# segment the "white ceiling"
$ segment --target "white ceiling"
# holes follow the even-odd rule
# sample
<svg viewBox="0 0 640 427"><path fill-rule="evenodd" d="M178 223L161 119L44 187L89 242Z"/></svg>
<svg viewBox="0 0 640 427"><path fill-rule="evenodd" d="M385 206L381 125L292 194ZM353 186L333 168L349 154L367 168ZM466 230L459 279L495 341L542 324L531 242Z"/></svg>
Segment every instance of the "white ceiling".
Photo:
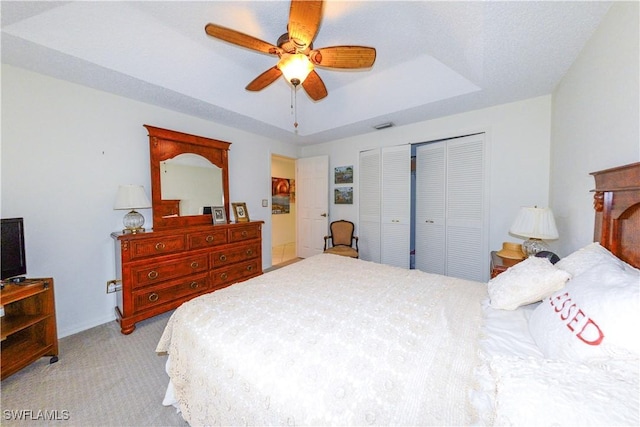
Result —
<svg viewBox="0 0 640 427"><path fill-rule="evenodd" d="M396 126L551 93L601 21L612 2L576 1L495 2L409 1L326 1L323 20L313 46L317 48L338 45L360 45L376 47L377 59L371 70L339 71L317 68L330 95L315 103L302 90L296 94L298 130L294 130L291 89L283 78L258 93L243 89L256 76L276 64L278 58L225 43L206 35L203 27L209 22L229 27L274 44L287 27L289 1L155 1L121 2L104 1L42 2L2 1L2 62L277 139L302 144L312 144L370 132L374 125L392 121Z"/></svg>

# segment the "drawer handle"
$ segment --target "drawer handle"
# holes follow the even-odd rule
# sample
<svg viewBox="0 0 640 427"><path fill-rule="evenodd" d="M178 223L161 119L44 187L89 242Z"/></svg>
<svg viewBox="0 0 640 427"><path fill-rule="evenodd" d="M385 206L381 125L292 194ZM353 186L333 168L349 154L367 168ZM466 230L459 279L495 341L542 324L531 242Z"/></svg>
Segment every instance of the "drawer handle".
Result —
<svg viewBox="0 0 640 427"><path fill-rule="evenodd" d="M191 268L195 269L199 267L199 263L197 261L193 261L191 264Z"/></svg>
<svg viewBox="0 0 640 427"><path fill-rule="evenodd" d="M226 255L223 254L219 256L219 260L222 261L226 261L227 259Z"/></svg>
<svg viewBox="0 0 640 427"><path fill-rule="evenodd" d="M226 280L228 278L228 274L226 273L222 273L220 277L221 277L222 280Z"/></svg>
<svg viewBox="0 0 640 427"><path fill-rule="evenodd" d="M209 243L213 242L214 241L214 237L212 235L208 235L205 240Z"/></svg>
<svg viewBox="0 0 640 427"><path fill-rule="evenodd" d="M163 242L159 242L155 245L155 249L159 251L164 250L166 246L165 245Z"/></svg>
<svg viewBox="0 0 640 427"><path fill-rule="evenodd" d="M151 279L156 279L158 276L159 275L157 271L153 270L148 273L148 278Z"/></svg>
<svg viewBox="0 0 640 427"><path fill-rule="evenodd" d="M198 288L198 283L194 281L194 282L191 283L190 286L191 289L195 289Z"/></svg>
<svg viewBox="0 0 640 427"><path fill-rule="evenodd" d="M253 266L251 265L247 266L246 269L247 271L251 271L253 268Z"/></svg>
<svg viewBox="0 0 640 427"><path fill-rule="evenodd" d="M248 235L247 231L245 230L244 229L241 233L242 237L247 237Z"/></svg>
<svg viewBox="0 0 640 427"><path fill-rule="evenodd" d="M148 298L150 302L154 302L158 300L159 299L159 295L158 294L154 292L155 293L151 293Z"/></svg>

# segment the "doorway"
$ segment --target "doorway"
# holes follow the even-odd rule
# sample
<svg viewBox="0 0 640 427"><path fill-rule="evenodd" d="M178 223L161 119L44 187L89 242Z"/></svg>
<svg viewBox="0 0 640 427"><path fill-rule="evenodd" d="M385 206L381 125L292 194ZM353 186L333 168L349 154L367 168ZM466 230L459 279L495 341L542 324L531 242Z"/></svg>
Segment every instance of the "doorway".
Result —
<svg viewBox="0 0 640 427"><path fill-rule="evenodd" d="M295 185L295 159L277 155L272 155L271 160L272 194L272 198L271 202L272 212L271 222L272 226L272 265L274 266L289 262L297 257L296 244L296 208Z"/></svg>

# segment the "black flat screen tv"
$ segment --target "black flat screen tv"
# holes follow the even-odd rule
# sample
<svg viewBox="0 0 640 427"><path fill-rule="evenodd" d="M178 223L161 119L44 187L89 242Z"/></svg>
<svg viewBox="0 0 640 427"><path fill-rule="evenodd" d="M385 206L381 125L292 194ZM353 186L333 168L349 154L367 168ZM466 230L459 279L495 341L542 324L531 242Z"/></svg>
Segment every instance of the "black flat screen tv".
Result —
<svg viewBox="0 0 640 427"><path fill-rule="evenodd" d="M1 255L1 275L0 279L4 280L15 276L26 275L26 262L24 232L24 223L23 218L10 218L6 219L1 219L0 229L1 239L1 245L0 249Z"/></svg>

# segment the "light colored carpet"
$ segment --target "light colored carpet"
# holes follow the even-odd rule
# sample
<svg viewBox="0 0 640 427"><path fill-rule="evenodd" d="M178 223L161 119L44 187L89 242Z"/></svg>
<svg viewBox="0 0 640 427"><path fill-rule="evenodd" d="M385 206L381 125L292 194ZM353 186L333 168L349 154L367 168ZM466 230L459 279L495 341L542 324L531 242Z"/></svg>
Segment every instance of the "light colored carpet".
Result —
<svg viewBox="0 0 640 427"><path fill-rule="evenodd" d="M164 370L166 356L156 356L155 348L170 316L171 312L138 323L134 332L129 335L121 335L119 325L114 321L59 340L59 362L49 365L49 358L45 357L1 382L1 414L0 423L4 426L42 426L53 425L76 426L186 426L186 423L173 407L166 407L161 404L169 378Z"/></svg>

